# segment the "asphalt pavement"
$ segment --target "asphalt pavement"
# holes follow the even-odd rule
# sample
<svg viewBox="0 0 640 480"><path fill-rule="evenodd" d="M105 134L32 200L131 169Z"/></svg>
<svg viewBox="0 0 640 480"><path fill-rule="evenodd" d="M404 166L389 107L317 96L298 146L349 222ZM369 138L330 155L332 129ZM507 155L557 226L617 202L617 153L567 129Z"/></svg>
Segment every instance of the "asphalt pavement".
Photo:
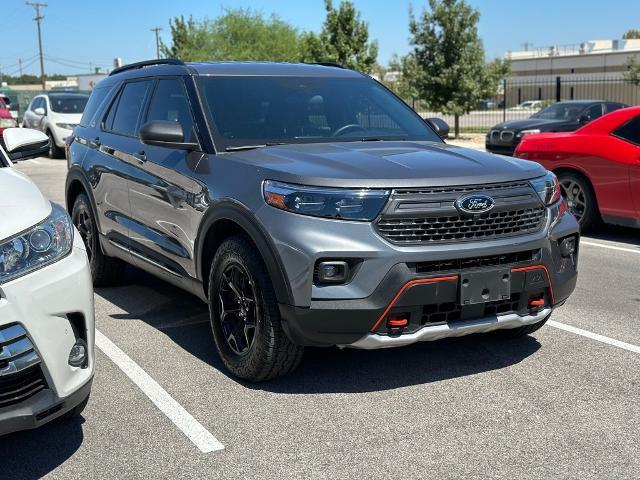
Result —
<svg viewBox="0 0 640 480"><path fill-rule="evenodd" d="M288 377L252 386L228 377L213 348L206 307L199 300L134 268L128 268L120 286L95 291L97 328L123 356L108 348L97 349L97 370L91 400L82 418L4 437L0 444L0 479L63 478L373 478L638 479L640 468L640 231L606 228L581 242L578 289L564 307L554 312L553 323L528 337L506 341L487 336L475 336L378 351L308 349L300 368ZM40 158L18 164L52 200L62 202L66 161ZM224 449L201 450L196 426L224 445Z"/></svg>

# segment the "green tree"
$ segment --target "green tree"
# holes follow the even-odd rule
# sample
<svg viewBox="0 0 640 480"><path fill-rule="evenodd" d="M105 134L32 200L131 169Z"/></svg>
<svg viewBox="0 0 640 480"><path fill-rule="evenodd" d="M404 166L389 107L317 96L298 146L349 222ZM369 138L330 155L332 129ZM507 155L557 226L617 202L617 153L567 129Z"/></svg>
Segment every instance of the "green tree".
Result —
<svg viewBox="0 0 640 480"><path fill-rule="evenodd" d="M634 58L630 56L626 64L628 70L624 74L625 80L635 86L640 86L640 64Z"/></svg>
<svg viewBox="0 0 640 480"><path fill-rule="evenodd" d="M640 39L640 30L636 29L630 29L624 34L622 38L625 39Z"/></svg>
<svg viewBox="0 0 640 480"><path fill-rule="evenodd" d="M319 35L311 32L304 33L302 37L301 60L308 62L333 62L368 74L375 68L378 51L377 42L369 40L368 24L362 20L353 3L349 1L342 1L337 9L333 6L332 0L325 0L325 6L327 14Z"/></svg>
<svg viewBox="0 0 640 480"><path fill-rule="evenodd" d="M170 46L163 45L162 50L164 55L190 61L248 60L249 61L298 61L300 56L299 41L299 33L295 28L274 15L267 17L248 9L225 10L222 15L212 20L206 19L197 22L191 17L187 20L182 17L174 18L171 22L171 33L172 41Z"/></svg>
<svg viewBox="0 0 640 480"><path fill-rule="evenodd" d="M404 56L400 57L396 54L392 56L389 62L389 71L400 71L400 79L392 85L388 85L393 91L415 109L415 102L420 96L416 80L419 76L418 71L418 66L414 55L410 53Z"/></svg>
<svg viewBox="0 0 640 480"><path fill-rule="evenodd" d="M459 116L471 111L483 97L496 95L499 77L508 71L508 65L499 59L487 65L483 44L479 37L477 27L480 14L463 0L429 0L429 7L417 18L410 11L410 23L411 43L414 48L412 54L417 65L415 83L420 98L426 102L430 108L441 113L454 115L455 121L454 129L456 138L459 134Z"/></svg>

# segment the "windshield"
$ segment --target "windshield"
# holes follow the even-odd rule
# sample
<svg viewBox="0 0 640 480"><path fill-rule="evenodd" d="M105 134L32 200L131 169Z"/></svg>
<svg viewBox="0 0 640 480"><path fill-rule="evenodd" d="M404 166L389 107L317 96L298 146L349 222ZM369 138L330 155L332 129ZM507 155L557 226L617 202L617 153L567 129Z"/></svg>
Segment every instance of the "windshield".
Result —
<svg viewBox="0 0 640 480"><path fill-rule="evenodd" d="M584 105L572 103L558 103L551 105L534 114L531 118L536 118L552 120L568 120L566 121L576 120L583 109Z"/></svg>
<svg viewBox="0 0 640 480"><path fill-rule="evenodd" d="M237 148L287 143L305 143L386 140L422 140L442 142L436 133L406 105L374 81L364 78L298 77L260 76L228 77L224 76L201 76L199 80L199 87L214 130L214 137L218 148L230 150Z"/></svg>
<svg viewBox="0 0 640 480"><path fill-rule="evenodd" d="M82 114L87 103L89 96L80 95L68 96L57 96L50 95L49 99L52 111L59 113L78 114Z"/></svg>

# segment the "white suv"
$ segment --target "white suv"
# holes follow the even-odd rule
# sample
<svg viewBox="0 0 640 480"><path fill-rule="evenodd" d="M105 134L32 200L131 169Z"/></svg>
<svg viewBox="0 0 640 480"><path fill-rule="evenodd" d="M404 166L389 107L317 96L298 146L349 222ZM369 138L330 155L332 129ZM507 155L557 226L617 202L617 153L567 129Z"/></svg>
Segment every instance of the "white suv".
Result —
<svg viewBox="0 0 640 480"><path fill-rule="evenodd" d="M29 178L12 167L11 160L30 158L48 151L48 139L43 133L27 129L11 128L4 131L5 152L0 148L0 299L0 435L20 430L38 427L58 417L79 415L87 404L94 374L94 340L95 326L92 284L85 246L63 207L49 202Z"/></svg>
<svg viewBox="0 0 640 480"><path fill-rule="evenodd" d="M52 92L35 96L24 114L23 127L36 129L45 133L49 138L49 157L58 158L62 156L64 150L66 138L71 135L73 129L79 122L89 97L88 94L63 92Z"/></svg>

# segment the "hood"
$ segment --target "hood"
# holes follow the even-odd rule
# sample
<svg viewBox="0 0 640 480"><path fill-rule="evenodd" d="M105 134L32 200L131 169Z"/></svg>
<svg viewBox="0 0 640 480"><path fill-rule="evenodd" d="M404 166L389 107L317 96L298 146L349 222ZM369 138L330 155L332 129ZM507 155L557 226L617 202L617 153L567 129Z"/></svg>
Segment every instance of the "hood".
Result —
<svg viewBox="0 0 640 480"><path fill-rule="evenodd" d="M64 113L52 112L51 119L57 122L63 123L78 124L82 117L82 113Z"/></svg>
<svg viewBox="0 0 640 480"><path fill-rule="evenodd" d="M575 125L576 128L580 126L577 122L564 120L554 120L534 118L527 118L529 119L507 121L499 124L493 127L492 130L498 130L505 129L519 131L526 129L532 129L536 128L542 130L556 128L559 126L568 125Z"/></svg>
<svg viewBox="0 0 640 480"><path fill-rule="evenodd" d="M259 148L254 150L226 154L241 162L248 163L262 171L263 178L310 185L342 187L406 187L477 184L529 179L544 175L545 170L536 163L501 156L436 142L385 142L358 142L297 144Z"/></svg>
<svg viewBox="0 0 640 480"><path fill-rule="evenodd" d="M0 168L0 241L32 227L49 216L51 212L51 204L32 181L24 174L11 167Z"/></svg>

